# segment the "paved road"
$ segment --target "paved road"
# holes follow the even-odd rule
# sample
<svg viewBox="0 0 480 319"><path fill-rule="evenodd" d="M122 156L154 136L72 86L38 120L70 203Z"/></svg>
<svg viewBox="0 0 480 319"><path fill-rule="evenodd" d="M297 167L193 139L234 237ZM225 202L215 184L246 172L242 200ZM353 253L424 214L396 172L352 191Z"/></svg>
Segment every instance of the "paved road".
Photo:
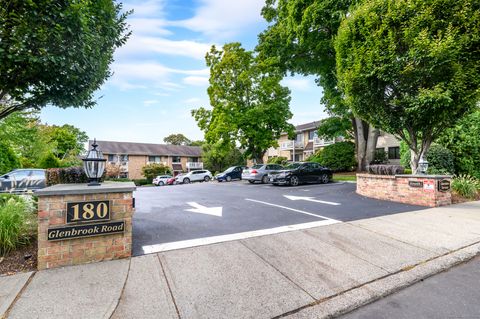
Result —
<svg viewBox="0 0 480 319"><path fill-rule="evenodd" d="M423 318L441 319L452 318L465 318L476 319L480 318L480 256L465 264L453 268L448 271L429 278L423 281L376 302L359 309L342 317L344 319L400 319Z"/></svg>
<svg viewBox="0 0 480 319"><path fill-rule="evenodd" d="M363 198L355 193L355 183L337 183L310 185L295 187L277 187L269 185L251 184L241 182L221 183L215 182L159 187L149 187L139 188L136 192L136 212L134 216L133 243L133 254L137 255L165 250L165 246L157 247L156 245L197 239L202 238L250 232L257 232L253 235L271 234L267 230L294 225L303 225L298 229L360 219L421 209L421 207ZM205 207L212 215L197 212ZM189 242L175 248L187 247L194 244ZM145 246L155 246L148 250ZM285 196L294 196L293 200ZM236 237L232 239L247 238L245 237ZM218 217L220 209L222 215Z"/></svg>

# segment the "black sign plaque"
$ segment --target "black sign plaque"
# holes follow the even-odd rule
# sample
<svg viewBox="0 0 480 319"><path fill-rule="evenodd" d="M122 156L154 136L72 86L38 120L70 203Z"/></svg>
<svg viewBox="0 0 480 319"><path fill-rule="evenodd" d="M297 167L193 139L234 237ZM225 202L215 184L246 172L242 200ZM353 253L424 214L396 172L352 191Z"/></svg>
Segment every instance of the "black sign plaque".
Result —
<svg viewBox="0 0 480 319"><path fill-rule="evenodd" d="M423 188L423 182L421 181L412 181L414 180L410 181L409 180L408 184L410 187L417 188Z"/></svg>
<svg viewBox="0 0 480 319"><path fill-rule="evenodd" d="M100 200L98 201L72 202L67 202L66 224L74 223L85 222L106 221L110 220L110 200Z"/></svg>
<svg viewBox="0 0 480 319"><path fill-rule="evenodd" d="M47 233L48 241L63 240L95 236L114 234L119 233L123 233L125 229L125 221L119 221L117 222L111 222L101 223L70 226L61 227L55 228L48 228Z"/></svg>
<svg viewBox="0 0 480 319"><path fill-rule="evenodd" d="M445 179L443 180L438 181L438 190L441 192L445 192L449 191L451 187L450 182L450 181Z"/></svg>

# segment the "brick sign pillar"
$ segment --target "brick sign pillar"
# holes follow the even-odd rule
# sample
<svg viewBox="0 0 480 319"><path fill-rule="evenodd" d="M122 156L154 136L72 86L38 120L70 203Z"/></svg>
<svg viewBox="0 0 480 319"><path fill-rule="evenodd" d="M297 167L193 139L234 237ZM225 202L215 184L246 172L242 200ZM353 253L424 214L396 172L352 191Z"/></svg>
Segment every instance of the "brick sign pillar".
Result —
<svg viewBox="0 0 480 319"><path fill-rule="evenodd" d="M357 174L357 182L356 193L367 197L415 205L434 207L442 206L451 204L451 176L423 175L397 175L393 176L365 174Z"/></svg>
<svg viewBox="0 0 480 319"><path fill-rule="evenodd" d="M134 212L134 202L133 193L136 185L130 183L105 183L99 186L88 186L84 184L59 184L37 191L38 201L38 269L44 269L131 257L132 239L132 216Z"/></svg>

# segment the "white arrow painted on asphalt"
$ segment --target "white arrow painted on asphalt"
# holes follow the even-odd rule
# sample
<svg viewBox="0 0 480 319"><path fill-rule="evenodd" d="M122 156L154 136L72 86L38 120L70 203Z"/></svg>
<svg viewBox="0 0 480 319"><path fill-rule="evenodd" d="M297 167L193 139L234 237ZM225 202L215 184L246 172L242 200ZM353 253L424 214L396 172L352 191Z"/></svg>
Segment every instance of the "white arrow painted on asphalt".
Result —
<svg viewBox="0 0 480 319"><path fill-rule="evenodd" d="M195 202L187 202L187 204L195 208L187 209L185 210L187 211L210 215L220 217L222 217L222 207L207 207L199 204Z"/></svg>
<svg viewBox="0 0 480 319"><path fill-rule="evenodd" d="M318 200L312 197L296 196L286 195L282 195L286 198L294 201L301 200L307 201L320 203L325 204L337 206L342 204L339 203L326 201Z"/></svg>

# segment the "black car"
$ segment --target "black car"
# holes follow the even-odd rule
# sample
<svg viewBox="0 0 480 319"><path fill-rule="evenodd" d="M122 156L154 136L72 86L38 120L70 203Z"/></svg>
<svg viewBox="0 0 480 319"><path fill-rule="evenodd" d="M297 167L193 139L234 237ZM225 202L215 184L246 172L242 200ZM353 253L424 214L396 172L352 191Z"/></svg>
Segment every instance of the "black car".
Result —
<svg viewBox="0 0 480 319"><path fill-rule="evenodd" d="M320 165L320 164L313 162L295 162L286 166L284 170L273 172L269 174L270 182L274 185L286 184L287 185L296 186L302 183L327 183L331 181L333 174L333 172L329 169Z"/></svg>
<svg viewBox="0 0 480 319"><path fill-rule="evenodd" d="M0 192L22 192L31 190L32 191L46 187L45 170L41 169L17 169L1 176L0 177Z"/></svg>
<svg viewBox="0 0 480 319"><path fill-rule="evenodd" d="M223 172L216 175L215 178L218 182L226 181L229 182L232 180L237 179L241 180L242 176L243 166L232 166Z"/></svg>

